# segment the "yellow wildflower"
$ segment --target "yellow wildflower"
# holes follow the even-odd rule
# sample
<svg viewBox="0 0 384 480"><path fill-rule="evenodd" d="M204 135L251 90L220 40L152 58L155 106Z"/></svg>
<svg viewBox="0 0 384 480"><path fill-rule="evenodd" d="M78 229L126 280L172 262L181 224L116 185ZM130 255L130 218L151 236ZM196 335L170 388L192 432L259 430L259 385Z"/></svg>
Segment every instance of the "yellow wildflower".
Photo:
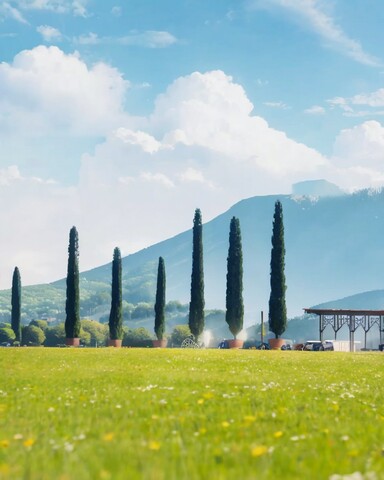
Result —
<svg viewBox="0 0 384 480"><path fill-rule="evenodd" d="M251 453L252 457L259 457L265 455L267 452L268 454L268 447L264 445L257 445L251 448Z"/></svg>
<svg viewBox="0 0 384 480"><path fill-rule="evenodd" d="M256 420L256 416L248 415L244 417L244 421L247 423L254 423Z"/></svg>
<svg viewBox="0 0 384 480"><path fill-rule="evenodd" d="M9 445L9 441L5 439L3 440L1 440L0 443L0 447L5 448L7 448Z"/></svg>
<svg viewBox="0 0 384 480"><path fill-rule="evenodd" d="M150 441L148 444L148 448L153 451L157 451L160 450L161 446L161 443L157 441Z"/></svg>
<svg viewBox="0 0 384 480"><path fill-rule="evenodd" d="M273 436L276 438L281 438L283 436L283 432L281 431L278 431L274 432Z"/></svg>
<svg viewBox="0 0 384 480"><path fill-rule="evenodd" d="M26 439L23 443L24 447L29 448L33 446L35 442L35 440L31 438Z"/></svg>
<svg viewBox="0 0 384 480"><path fill-rule="evenodd" d="M228 428L230 426L229 422L225 421L224 420L221 424L223 428Z"/></svg>
<svg viewBox="0 0 384 480"><path fill-rule="evenodd" d="M103 440L107 442L111 442L113 439L115 434L112 432L108 432L110 433L107 433L103 436Z"/></svg>

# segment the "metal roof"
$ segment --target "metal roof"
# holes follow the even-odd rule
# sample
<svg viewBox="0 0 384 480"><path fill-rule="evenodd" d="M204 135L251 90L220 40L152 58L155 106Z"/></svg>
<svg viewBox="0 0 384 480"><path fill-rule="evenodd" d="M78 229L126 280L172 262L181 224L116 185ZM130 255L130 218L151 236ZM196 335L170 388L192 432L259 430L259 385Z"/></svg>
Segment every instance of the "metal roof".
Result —
<svg viewBox="0 0 384 480"><path fill-rule="evenodd" d="M321 315L337 315L360 316L384 316L384 310L361 310L345 309L324 309L308 308L304 308L305 313L311 313Z"/></svg>

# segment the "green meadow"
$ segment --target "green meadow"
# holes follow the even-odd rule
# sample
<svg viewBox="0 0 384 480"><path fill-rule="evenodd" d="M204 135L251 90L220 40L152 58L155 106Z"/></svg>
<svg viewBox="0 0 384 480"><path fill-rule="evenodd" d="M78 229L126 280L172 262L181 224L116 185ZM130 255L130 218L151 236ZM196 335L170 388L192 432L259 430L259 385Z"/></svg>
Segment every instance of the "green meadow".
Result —
<svg viewBox="0 0 384 480"><path fill-rule="evenodd" d="M141 479L165 480L172 479L380 479L384 478L384 355L377 353L306 352L157 349L86 349L2 348L0 352L0 479L24 480Z"/></svg>

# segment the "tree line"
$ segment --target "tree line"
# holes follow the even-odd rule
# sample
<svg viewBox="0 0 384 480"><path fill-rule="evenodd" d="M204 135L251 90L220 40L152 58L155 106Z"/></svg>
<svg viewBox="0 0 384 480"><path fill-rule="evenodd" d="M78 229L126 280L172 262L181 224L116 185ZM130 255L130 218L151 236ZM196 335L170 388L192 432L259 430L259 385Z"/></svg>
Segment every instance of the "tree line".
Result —
<svg viewBox="0 0 384 480"><path fill-rule="evenodd" d="M271 241L270 284L269 312L268 313L269 329L278 338L285 331L287 318L285 295L286 290L284 229L282 205L280 201L276 201L274 210ZM240 220L234 216L230 222L226 282L226 306L225 319L235 340L243 328L244 313L243 294L243 257ZM194 215L192 234L192 266L188 325L195 342L199 342L205 326L204 271L203 244L203 227L201 210L197 208ZM80 313L79 269L79 242L77 229L74 225L70 230L69 237L65 308L66 316L64 326L67 345L78 346L81 326ZM120 249L116 247L113 252L111 294L111 304L108 324L109 332L109 345L120 346L124 337L122 307L122 262ZM164 257L159 257L157 275L154 331L158 340L163 340L165 335L166 305L166 274ZM15 343L21 342L21 280L19 268L15 267L12 280L11 319L11 327L15 335Z"/></svg>

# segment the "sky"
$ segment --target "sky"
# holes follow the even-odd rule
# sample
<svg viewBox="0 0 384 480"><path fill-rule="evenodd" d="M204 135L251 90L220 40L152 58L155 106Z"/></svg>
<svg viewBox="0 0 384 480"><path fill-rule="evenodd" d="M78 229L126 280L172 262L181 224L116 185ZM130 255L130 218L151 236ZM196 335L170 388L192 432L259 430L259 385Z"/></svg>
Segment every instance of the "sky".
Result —
<svg viewBox="0 0 384 480"><path fill-rule="evenodd" d="M0 288L10 288L14 266L19 266L23 284L45 283L65 277L69 229L75 224L79 232L81 271L109 262L117 245L124 256L191 228L195 208L201 208L205 223L242 199L258 195L289 194L293 183L306 180L325 179L348 191L364 188L380 188L384 183L384 3L380 0L53 0L0 0Z"/></svg>

